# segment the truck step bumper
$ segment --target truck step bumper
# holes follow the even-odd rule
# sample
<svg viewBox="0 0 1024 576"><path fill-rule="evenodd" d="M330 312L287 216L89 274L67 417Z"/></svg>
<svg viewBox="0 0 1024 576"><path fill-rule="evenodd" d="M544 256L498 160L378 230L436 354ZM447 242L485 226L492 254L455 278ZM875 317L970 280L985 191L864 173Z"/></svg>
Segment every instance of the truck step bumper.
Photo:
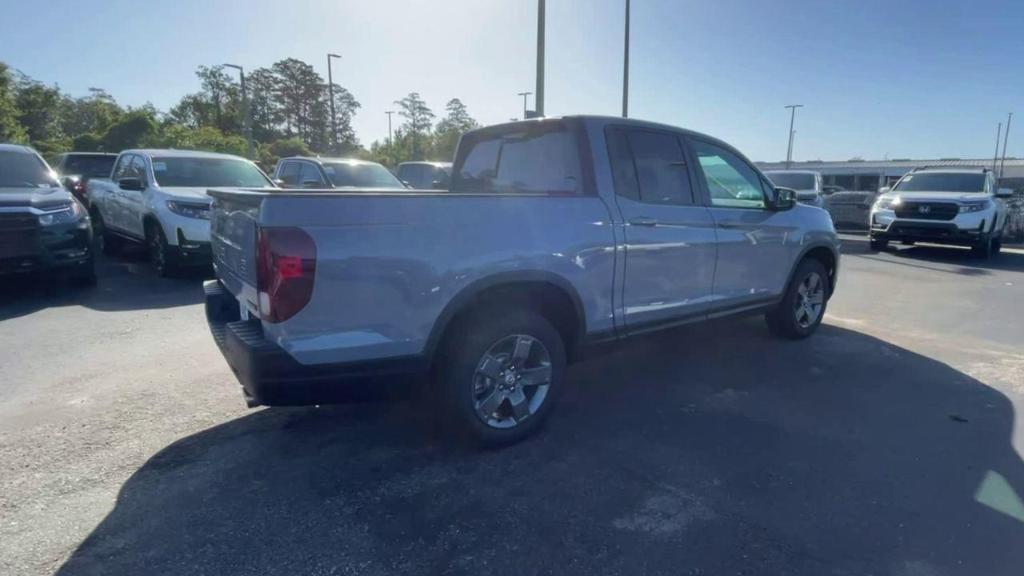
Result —
<svg viewBox="0 0 1024 576"><path fill-rule="evenodd" d="M261 320L241 320L237 300L219 281L208 281L204 285L206 315L211 334L243 389L248 406L294 406L354 402L385 399L404 394L430 367L424 358L419 356L349 363L307 365L299 363L281 347L264 337Z"/></svg>

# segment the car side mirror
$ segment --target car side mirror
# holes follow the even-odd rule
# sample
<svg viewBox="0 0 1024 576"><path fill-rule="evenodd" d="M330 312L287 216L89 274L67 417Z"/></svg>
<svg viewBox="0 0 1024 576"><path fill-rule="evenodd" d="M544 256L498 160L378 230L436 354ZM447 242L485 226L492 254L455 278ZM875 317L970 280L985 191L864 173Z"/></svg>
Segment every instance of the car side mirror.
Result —
<svg viewBox="0 0 1024 576"><path fill-rule="evenodd" d="M133 177L126 177L118 180L118 185L120 189L130 191L143 191L145 187L144 183L141 178Z"/></svg>
<svg viewBox="0 0 1024 576"><path fill-rule="evenodd" d="M401 180L401 183L407 188L412 188L412 186L409 182L405 180Z"/></svg>
<svg viewBox="0 0 1024 576"><path fill-rule="evenodd" d="M998 188L995 195L998 198L1011 198L1014 194L1014 190L1010 188Z"/></svg>
<svg viewBox="0 0 1024 576"><path fill-rule="evenodd" d="M273 182L277 187L284 188L286 187L286 183L283 179L277 178L272 180L274 181Z"/></svg>
<svg viewBox="0 0 1024 576"><path fill-rule="evenodd" d="M792 189L780 187L776 187L772 193L771 208L777 211L781 211L788 210L794 207L796 203L796 192Z"/></svg>
<svg viewBox="0 0 1024 576"><path fill-rule="evenodd" d="M886 187L882 187L878 189L878 193L879 195L886 194L890 192L891 192L891 188L887 186Z"/></svg>

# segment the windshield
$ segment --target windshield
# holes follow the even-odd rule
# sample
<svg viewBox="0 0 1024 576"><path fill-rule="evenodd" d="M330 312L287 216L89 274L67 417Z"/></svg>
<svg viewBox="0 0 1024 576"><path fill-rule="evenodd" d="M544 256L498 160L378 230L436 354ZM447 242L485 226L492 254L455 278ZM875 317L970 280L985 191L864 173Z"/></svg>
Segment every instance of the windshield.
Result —
<svg viewBox="0 0 1024 576"><path fill-rule="evenodd" d="M780 187L789 188L795 190L811 190L815 189L815 178L814 174L800 173L767 172L766 174L775 186Z"/></svg>
<svg viewBox="0 0 1024 576"><path fill-rule="evenodd" d="M0 151L0 188L16 188L49 187L56 185L52 173L47 165L36 155L20 151Z"/></svg>
<svg viewBox="0 0 1024 576"><path fill-rule="evenodd" d="M389 189L404 188L403 184L390 172L380 164L366 163L332 162L323 164L324 171L332 183L336 187L371 188L384 188Z"/></svg>
<svg viewBox="0 0 1024 576"><path fill-rule="evenodd" d="M255 165L243 160L227 158L169 157L154 157L152 161L154 174L158 185L165 187L265 187L273 185Z"/></svg>
<svg viewBox="0 0 1024 576"><path fill-rule="evenodd" d="M918 191L967 193L982 193L984 190L986 175L981 173L919 173L905 175L894 187L895 191L907 192Z"/></svg>
<svg viewBox="0 0 1024 576"><path fill-rule="evenodd" d="M107 155L70 155L65 160L61 169L62 174L67 175L75 175L91 177L105 177L110 176L113 165L117 156Z"/></svg>

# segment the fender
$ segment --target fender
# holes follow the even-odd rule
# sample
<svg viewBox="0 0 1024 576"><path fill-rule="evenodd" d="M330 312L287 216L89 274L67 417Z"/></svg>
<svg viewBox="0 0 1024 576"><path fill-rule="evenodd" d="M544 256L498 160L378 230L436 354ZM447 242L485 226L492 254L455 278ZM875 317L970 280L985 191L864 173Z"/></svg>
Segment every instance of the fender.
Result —
<svg viewBox="0 0 1024 576"><path fill-rule="evenodd" d="M431 361L447 328L458 313L465 309L480 294L487 290L505 285L528 283L539 283L548 284L568 295L573 304L578 324L576 328L579 335L583 337L586 333L586 320L579 294L569 281L556 273L540 270L518 270L495 273L475 280L461 289L446 305L436 320L428 338L424 351L426 358Z"/></svg>
<svg viewBox="0 0 1024 576"><path fill-rule="evenodd" d="M837 247L838 241L835 245L822 241L816 241L803 247L796 258L792 262L787 278L785 290L788 290L798 265L807 255L811 251L818 248L825 248L832 254L835 264L833 275L829 284L829 297L831 297L835 287L835 281L838 276L840 253Z"/></svg>

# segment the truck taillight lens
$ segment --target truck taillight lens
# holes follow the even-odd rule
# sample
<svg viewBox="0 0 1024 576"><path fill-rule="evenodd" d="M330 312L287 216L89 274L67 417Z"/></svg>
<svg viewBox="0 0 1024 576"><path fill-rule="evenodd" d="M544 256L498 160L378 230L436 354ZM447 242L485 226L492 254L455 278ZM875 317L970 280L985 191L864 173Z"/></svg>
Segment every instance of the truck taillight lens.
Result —
<svg viewBox="0 0 1024 576"><path fill-rule="evenodd" d="M272 323L283 322L298 313L309 301L313 292L316 264L316 247L311 237L301 229L286 227L269 227L258 229L257 256L257 280L260 313L263 320Z"/></svg>

